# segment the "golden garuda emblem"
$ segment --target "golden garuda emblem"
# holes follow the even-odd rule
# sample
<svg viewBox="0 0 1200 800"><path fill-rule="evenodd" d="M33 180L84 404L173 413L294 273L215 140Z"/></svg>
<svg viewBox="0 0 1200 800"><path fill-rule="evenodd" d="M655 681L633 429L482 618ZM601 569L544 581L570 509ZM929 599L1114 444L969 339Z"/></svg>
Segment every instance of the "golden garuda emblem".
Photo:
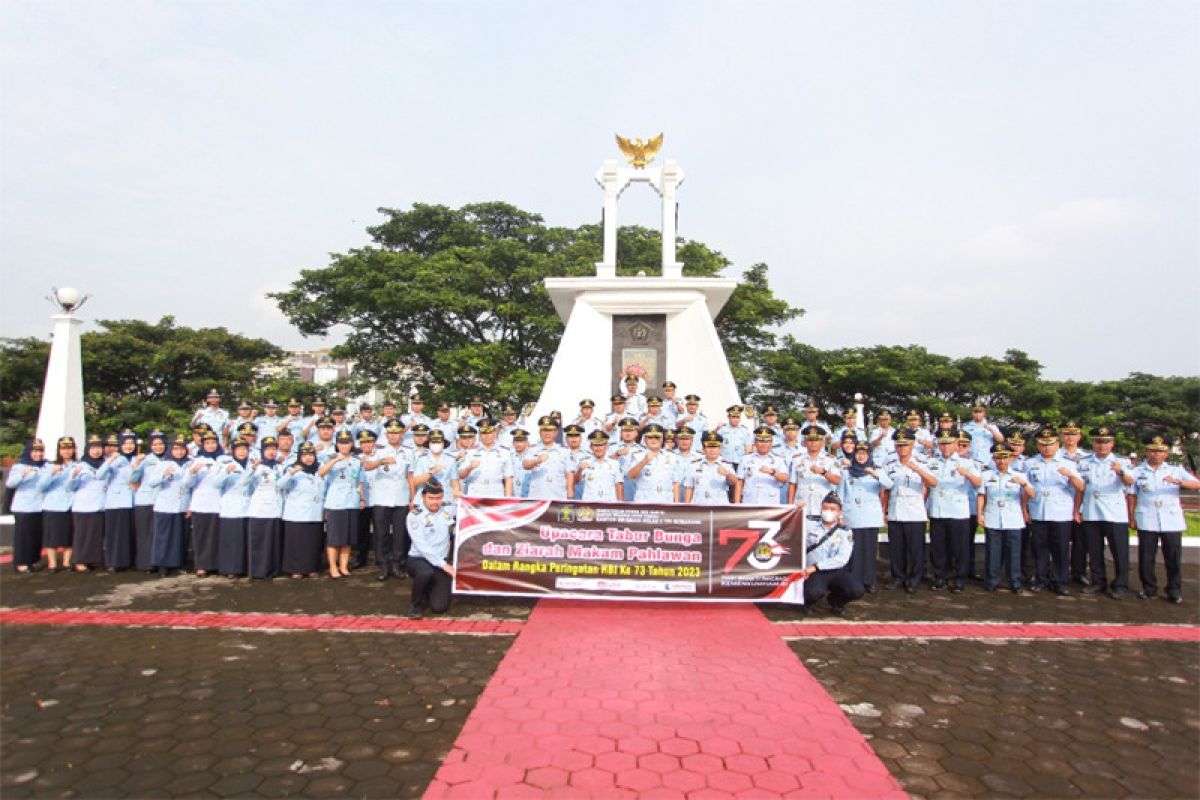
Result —
<svg viewBox="0 0 1200 800"><path fill-rule="evenodd" d="M661 148L663 141L663 134L661 133L645 142L641 138L629 139L617 134L616 139L619 148L624 155L629 164L638 169L642 169L653 160L655 156Z"/></svg>

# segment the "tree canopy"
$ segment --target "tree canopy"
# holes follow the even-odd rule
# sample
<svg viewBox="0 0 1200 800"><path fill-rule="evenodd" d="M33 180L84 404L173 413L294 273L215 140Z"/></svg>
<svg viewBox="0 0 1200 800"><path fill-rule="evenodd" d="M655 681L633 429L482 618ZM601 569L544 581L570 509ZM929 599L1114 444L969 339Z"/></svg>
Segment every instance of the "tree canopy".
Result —
<svg viewBox="0 0 1200 800"><path fill-rule="evenodd" d="M282 360L283 350L264 340L245 337L220 328L195 329L176 325L169 315L154 323L137 320L98 321L102 330L85 333L81 338L86 420L89 431L112 432L129 426L144 435L154 428L185 432L192 413L210 388L217 388L230 399L311 394L315 387L291 379L260 373L262 365ZM0 443L10 444L24 440L36 426L50 344L37 338L3 340L0 344Z"/></svg>
<svg viewBox="0 0 1200 800"><path fill-rule="evenodd" d="M368 230L374 244L332 256L328 267L303 271L289 290L272 295L285 315L304 335L323 335L338 325L349 330L336 355L357 360L356 373L364 383L390 385L411 383L436 392L439 398L461 403L476 394L510 402L536 398L552 362L564 328L542 283L548 277L593 275L602 251L602 230L595 224L571 229L547 227L540 216L497 201L454 208L416 203L411 210L379 209L388 219ZM736 379L745 394L758 381L760 356L775 344L775 328L802 313L773 295L768 285L766 264L752 266L715 323ZM660 233L632 225L618 229L619 274L655 273L659 269ZM676 251L687 276L716 276L731 263L720 253L694 241L681 241Z"/></svg>

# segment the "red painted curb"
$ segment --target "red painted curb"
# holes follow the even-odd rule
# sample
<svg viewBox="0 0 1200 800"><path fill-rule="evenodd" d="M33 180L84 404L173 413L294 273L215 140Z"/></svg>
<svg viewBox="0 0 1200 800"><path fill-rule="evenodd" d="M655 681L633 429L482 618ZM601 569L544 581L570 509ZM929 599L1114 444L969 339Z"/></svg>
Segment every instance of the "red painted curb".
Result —
<svg viewBox="0 0 1200 800"><path fill-rule="evenodd" d="M0 609L0 624L25 625L112 625L137 627L250 629L283 631L310 630L341 632L378 632L401 633L408 632L489 635L514 635L521 629L524 623L519 621L475 620L444 618L413 620L397 617L373 617L252 613L200 613L116 611Z"/></svg>
<svg viewBox="0 0 1200 800"><path fill-rule="evenodd" d="M1053 623L955 623L849 622L845 623L776 623L773 628L784 638L837 638L851 639L870 638L985 639L1124 640L1200 641L1200 626L1190 625L1099 624Z"/></svg>
<svg viewBox="0 0 1200 800"><path fill-rule="evenodd" d="M541 600L490 681L426 793L427 798L536 796L567 797L837 796L858 798L907 796L859 732L756 608L740 604L673 605L662 603L577 604Z"/></svg>

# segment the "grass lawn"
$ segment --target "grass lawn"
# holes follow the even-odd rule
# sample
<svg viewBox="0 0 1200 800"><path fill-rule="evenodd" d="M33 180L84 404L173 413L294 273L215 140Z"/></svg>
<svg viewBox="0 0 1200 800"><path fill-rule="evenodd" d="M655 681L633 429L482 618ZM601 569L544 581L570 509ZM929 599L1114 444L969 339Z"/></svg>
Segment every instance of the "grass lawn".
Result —
<svg viewBox="0 0 1200 800"><path fill-rule="evenodd" d="M1200 513L1185 512L1186 528L1184 532L1184 536L1200 536Z"/></svg>

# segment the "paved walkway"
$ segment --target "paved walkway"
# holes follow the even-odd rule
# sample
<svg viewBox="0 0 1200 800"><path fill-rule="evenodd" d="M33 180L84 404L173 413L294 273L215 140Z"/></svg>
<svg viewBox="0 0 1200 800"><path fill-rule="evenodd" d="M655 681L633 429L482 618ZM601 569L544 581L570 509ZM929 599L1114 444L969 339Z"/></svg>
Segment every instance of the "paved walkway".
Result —
<svg viewBox="0 0 1200 800"><path fill-rule="evenodd" d="M425 797L562 796L719 797L752 790L771 796L906 797L903 791L836 703L787 648L773 626L751 605L675 605L644 603L574 603L543 601L537 606L465 724Z"/></svg>

